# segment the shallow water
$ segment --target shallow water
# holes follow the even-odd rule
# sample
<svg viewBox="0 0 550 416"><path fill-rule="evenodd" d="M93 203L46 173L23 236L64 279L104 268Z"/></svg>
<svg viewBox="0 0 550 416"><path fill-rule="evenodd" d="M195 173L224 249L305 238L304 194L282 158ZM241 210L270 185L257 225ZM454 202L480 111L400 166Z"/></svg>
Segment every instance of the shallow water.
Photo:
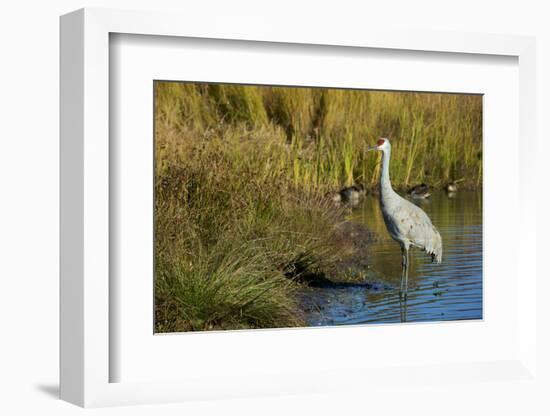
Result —
<svg viewBox="0 0 550 416"><path fill-rule="evenodd" d="M432 264L429 256L417 249L411 249L407 301L402 301L399 295L401 272L401 254L399 246L387 233L379 208L377 197L367 196L364 202L351 213L350 220L363 223L377 234L377 240L369 249L369 262L371 273L377 276L374 283L317 288L309 290L303 301L309 322L311 326L351 324L482 319L482 192L460 191L452 199L444 192L433 193L431 198L415 203L425 210L441 233L443 244L443 264Z"/></svg>

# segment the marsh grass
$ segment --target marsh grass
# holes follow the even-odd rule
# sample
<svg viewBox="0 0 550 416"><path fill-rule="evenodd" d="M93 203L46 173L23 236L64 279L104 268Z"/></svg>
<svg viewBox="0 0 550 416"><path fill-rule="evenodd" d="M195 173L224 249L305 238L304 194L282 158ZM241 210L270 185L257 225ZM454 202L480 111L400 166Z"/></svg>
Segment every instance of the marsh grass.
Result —
<svg viewBox="0 0 550 416"><path fill-rule="evenodd" d="M304 319L295 294L306 276L328 276L336 263L356 254L355 246L334 235L345 219L343 209L334 207L324 196L326 192L359 182L373 189L378 176L378 158L364 149L383 135L392 139L392 182L400 188L422 181L437 187L453 179L462 179L461 186L473 187L481 184L481 96L298 88L264 87L165 82L155 82L155 325L158 332L277 327L304 325Z"/></svg>

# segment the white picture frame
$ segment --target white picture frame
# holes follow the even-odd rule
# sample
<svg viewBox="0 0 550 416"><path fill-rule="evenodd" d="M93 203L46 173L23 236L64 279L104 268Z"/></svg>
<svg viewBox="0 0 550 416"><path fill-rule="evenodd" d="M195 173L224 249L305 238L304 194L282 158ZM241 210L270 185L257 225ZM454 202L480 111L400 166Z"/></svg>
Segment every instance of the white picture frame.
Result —
<svg viewBox="0 0 550 416"><path fill-rule="evenodd" d="M96 9L83 9L61 17L61 340L61 398L81 406L98 406L176 401L204 398L249 396L264 394L319 392L348 388L341 380L352 380L355 387L381 380L391 381L386 367L366 371L333 368L321 382L317 374L281 372L262 379L236 382L223 375L216 379L195 376L176 381L112 382L111 365L120 358L110 347L110 312L114 307L109 278L112 261L109 257L109 231L111 224L109 201L111 160L109 156L109 101L110 83L109 66L109 34L120 34L229 40L227 41L274 42L282 44L323 45L340 48L371 48L389 50L426 51L443 54L499 55L517 58L519 71L519 140L528 140L535 135L535 40L529 37L461 33L399 32L381 29L357 30L352 28L335 34L313 26L306 31L291 29L282 31L278 25L244 26L236 34L231 23L221 20L208 28L190 16L174 14ZM518 144L519 164L517 268L513 271L517 275L521 269L524 288L517 287L518 346L507 359L456 364L451 362L416 366L414 372L416 379L427 380L444 371L450 380L468 380L477 371L494 372L509 380L536 379L536 304L534 296L537 277L531 242L535 241L536 219L532 212L534 189L530 177L534 176L535 166L528 158L528 150ZM400 369L391 369L390 374L401 377ZM402 373L413 371L408 367Z"/></svg>

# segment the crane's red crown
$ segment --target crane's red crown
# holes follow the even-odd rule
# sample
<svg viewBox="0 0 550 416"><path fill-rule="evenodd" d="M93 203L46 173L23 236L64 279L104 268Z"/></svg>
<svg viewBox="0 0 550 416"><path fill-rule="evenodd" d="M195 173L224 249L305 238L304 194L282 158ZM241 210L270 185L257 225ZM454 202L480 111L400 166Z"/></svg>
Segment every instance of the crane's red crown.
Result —
<svg viewBox="0 0 550 416"><path fill-rule="evenodd" d="M381 140L380 138L377 142L377 146L382 146L385 142L385 140L381 138Z"/></svg>

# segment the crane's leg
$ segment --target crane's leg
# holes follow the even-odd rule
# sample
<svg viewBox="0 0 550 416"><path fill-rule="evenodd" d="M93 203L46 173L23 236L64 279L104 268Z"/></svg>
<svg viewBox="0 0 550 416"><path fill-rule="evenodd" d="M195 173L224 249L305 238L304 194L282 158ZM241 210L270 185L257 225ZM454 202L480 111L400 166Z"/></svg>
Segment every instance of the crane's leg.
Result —
<svg viewBox="0 0 550 416"><path fill-rule="evenodd" d="M409 255L409 251L408 247L402 245L402 269L401 284L400 297L402 297L406 300L407 296L408 282L408 277Z"/></svg>
<svg viewBox="0 0 550 416"><path fill-rule="evenodd" d="M399 298L400 318L400 322L405 323L403 322L407 322L407 302L406 293L400 292Z"/></svg>
<svg viewBox="0 0 550 416"><path fill-rule="evenodd" d="M407 298L400 295L399 301L400 311L400 318L402 323L407 322Z"/></svg>
<svg viewBox="0 0 550 416"><path fill-rule="evenodd" d="M405 293L404 297L406 301L407 298L408 286L408 282L409 264L409 247L405 248Z"/></svg>
<svg viewBox="0 0 550 416"><path fill-rule="evenodd" d="M402 258L401 263L401 290L399 293L399 297L403 297L404 293L405 294L406 290L405 286L406 278L405 274L407 270L407 260L408 250L404 247L406 246L401 246L401 254Z"/></svg>
<svg viewBox="0 0 550 416"><path fill-rule="evenodd" d="M404 303L404 314L403 312L404 317L403 322L407 322L407 299L405 296Z"/></svg>
<svg viewBox="0 0 550 416"><path fill-rule="evenodd" d="M399 294L400 306L400 314L401 322L407 322L407 295L408 275L408 271L409 255L407 246L402 246L402 268L401 285L401 289Z"/></svg>

